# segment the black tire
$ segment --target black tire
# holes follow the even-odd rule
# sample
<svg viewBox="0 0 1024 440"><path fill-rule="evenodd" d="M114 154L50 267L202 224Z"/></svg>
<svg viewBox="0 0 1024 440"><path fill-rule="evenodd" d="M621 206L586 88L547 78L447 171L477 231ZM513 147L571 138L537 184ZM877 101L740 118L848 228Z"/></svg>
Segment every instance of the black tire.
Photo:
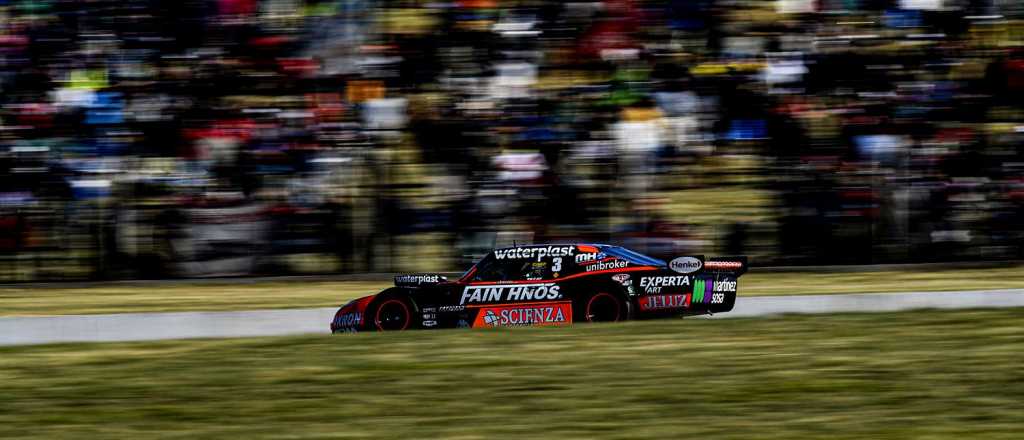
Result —
<svg viewBox="0 0 1024 440"><path fill-rule="evenodd" d="M629 303L623 299L621 295L610 289L602 289L584 297L582 302L578 306L577 318L574 319L579 322L615 322L627 320L630 314Z"/></svg>
<svg viewBox="0 0 1024 440"><path fill-rule="evenodd" d="M376 301L372 309L372 313L368 316L371 329L379 331L400 331L409 329L413 327L414 315L415 311L413 305L408 299L398 296L389 296Z"/></svg>

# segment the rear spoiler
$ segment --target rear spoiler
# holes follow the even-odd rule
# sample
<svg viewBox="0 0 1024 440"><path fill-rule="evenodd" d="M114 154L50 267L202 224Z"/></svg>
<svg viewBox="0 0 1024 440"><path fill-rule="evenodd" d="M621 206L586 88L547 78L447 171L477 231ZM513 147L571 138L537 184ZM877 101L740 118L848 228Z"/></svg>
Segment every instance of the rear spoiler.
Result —
<svg viewBox="0 0 1024 440"><path fill-rule="evenodd" d="M745 273L748 267L748 260L746 256L737 256L705 258L704 256L682 256L672 259L668 264L668 268L674 272L686 274L704 272L728 274L739 276Z"/></svg>
<svg viewBox="0 0 1024 440"><path fill-rule="evenodd" d="M748 266L748 258L745 256L730 256L728 257L718 257L710 258L704 262L704 271L709 272L726 273L739 276L747 272Z"/></svg>

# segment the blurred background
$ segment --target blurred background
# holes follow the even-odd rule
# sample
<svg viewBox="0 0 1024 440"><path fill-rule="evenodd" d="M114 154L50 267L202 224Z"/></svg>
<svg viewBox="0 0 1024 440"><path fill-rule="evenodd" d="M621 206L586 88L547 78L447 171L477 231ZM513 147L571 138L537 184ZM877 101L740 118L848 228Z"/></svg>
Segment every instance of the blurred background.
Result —
<svg viewBox="0 0 1024 440"><path fill-rule="evenodd" d="M620 244L652 255L747 254L756 265L825 265L1021 259L1024 245L1024 5L1012 0L696 0L516 1L218 0L0 1L0 281L22 281L459 270L493 247L517 242L590 241Z"/></svg>

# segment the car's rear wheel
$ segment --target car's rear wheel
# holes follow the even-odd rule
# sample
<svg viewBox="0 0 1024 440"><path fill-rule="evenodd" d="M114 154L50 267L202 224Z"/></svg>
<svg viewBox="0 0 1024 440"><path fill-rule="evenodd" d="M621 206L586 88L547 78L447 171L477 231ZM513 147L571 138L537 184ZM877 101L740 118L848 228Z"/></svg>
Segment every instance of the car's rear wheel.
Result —
<svg viewBox="0 0 1024 440"><path fill-rule="evenodd" d="M373 324L377 330L381 331L404 330L408 329L412 323L412 308L409 302L401 298L389 298L380 302L374 310L373 319Z"/></svg>
<svg viewBox="0 0 1024 440"><path fill-rule="evenodd" d="M582 308L582 321L589 322L615 322L625 320L628 312L626 304L617 295L607 292L598 292L586 298Z"/></svg>

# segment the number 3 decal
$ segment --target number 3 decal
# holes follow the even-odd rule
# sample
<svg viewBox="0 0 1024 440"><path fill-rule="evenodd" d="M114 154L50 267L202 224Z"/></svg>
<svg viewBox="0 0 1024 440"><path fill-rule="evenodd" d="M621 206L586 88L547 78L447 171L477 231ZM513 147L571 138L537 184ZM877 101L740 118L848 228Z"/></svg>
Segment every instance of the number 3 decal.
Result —
<svg viewBox="0 0 1024 440"><path fill-rule="evenodd" d="M560 272L562 267L562 258L560 257L554 257L553 260L552 271L555 272Z"/></svg>

